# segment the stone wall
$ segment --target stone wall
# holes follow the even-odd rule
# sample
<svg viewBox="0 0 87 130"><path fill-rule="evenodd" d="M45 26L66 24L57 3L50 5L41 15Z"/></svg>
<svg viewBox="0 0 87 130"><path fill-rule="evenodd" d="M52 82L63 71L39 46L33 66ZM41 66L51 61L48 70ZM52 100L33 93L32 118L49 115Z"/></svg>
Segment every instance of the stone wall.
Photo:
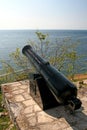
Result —
<svg viewBox="0 0 87 130"><path fill-rule="evenodd" d="M26 81L22 81L10 83L4 84L2 86L3 97L4 97L5 104L9 112L9 115L11 119L16 125L18 130L87 130L87 88L85 87L80 89L78 95L82 102L82 106L81 109L78 110L72 115L67 107L61 106L59 106L55 108L49 109L45 111L42 110L33 99L30 95L29 87L29 83L26 79Z"/></svg>

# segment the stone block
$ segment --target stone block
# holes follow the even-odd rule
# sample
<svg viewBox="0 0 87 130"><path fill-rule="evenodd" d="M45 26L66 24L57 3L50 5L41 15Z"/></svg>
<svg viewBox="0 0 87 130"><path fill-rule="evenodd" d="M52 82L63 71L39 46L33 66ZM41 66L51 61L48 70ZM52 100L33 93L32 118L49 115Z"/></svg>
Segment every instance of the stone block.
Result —
<svg viewBox="0 0 87 130"><path fill-rule="evenodd" d="M53 119L47 114L43 111L39 112L38 111L37 118L39 124L44 123L48 123L53 121Z"/></svg>
<svg viewBox="0 0 87 130"><path fill-rule="evenodd" d="M31 99L23 101L23 103L25 106L29 106L37 104L36 103L31 97Z"/></svg>
<svg viewBox="0 0 87 130"><path fill-rule="evenodd" d="M16 102L20 102L25 100L23 96L21 95L18 95L14 96L14 98Z"/></svg>
<svg viewBox="0 0 87 130"><path fill-rule="evenodd" d="M24 110L24 114L29 114L34 112L34 110L33 106L28 106L30 107L26 107Z"/></svg>

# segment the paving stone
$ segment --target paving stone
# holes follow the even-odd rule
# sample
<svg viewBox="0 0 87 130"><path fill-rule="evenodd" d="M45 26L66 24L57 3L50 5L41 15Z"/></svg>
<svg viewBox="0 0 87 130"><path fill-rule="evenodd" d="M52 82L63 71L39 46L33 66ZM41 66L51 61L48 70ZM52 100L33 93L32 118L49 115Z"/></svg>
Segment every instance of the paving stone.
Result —
<svg viewBox="0 0 87 130"><path fill-rule="evenodd" d="M27 113L25 116L28 118L34 116L36 116L35 113Z"/></svg>
<svg viewBox="0 0 87 130"><path fill-rule="evenodd" d="M38 104L34 105L34 112L37 112L43 110L37 105Z"/></svg>
<svg viewBox="0 0 87 130"><path fill-rule="evenodd" d="M21 85L19 82L13 82L15 83L10 84L12 83L8 84L12 87L16 87L17 85L17 87Z"/></svg>
<svg viewBox="0 0 87 130"><path fill-rule="evenodd" d="M25 94L25 92L22 94L25 99L25 100L29 99L33 99L32 98L27 92Z"/></svg>
<svg viewBox="0 0 87 130"><path fill-rule="evenodd" d="M24 115L25 114L33 113L34 109L33 106L28 106L30 107L26 107L24 111Z"/></svg>
<svg viewBox="0 0 87 130"><path fill-rule="evenodd" d="M46 123L54 121L52 120L54 119L50 118L48 114L46 114L43 110L42 112L38 112L37 117L38 123Z"/></svg>
<svg viewBox="0 0 87 130"><path fill-rule="evenodd" d="M16 119L16 121L18 125L19 129L18 127L18 130L29 130L29 125L25 118L23 114L20 114Z"/></svg>
<svg viewBox="0 0 87 130"><path fill-rule="evenodd" d="M32 116L28 118L29 124L31 126L35 126L37 124L36 117L34 116Z"/></svg>
<svg viewBox="0 0 87 130"><path fill-rule="evenodd" d="M11 86L9 87L14 86L22 85L18 82L11 82L13 83L8 83L2 84L2 88L4 86Z"/></svg>
<svg viewBox="0 0 87 130"><path fill-rule="evenodd" d="M18 90L20 89L18 88L20 87L16 86L11 88L13 90L11 91Z"/></svg>
<svg viewBox="0 0 87 130"><path fill-rule="evenodd" d="M61 129L61 125L60 127L58 123L49 123L45 124L39 125L40 130L62 130L64 129Z"/></svg>
<svg viewBox="0 0 87 130"><path fill-rule="evenodd" d="M16 90L11 92L16 95L16 94L20 94L24 92L24 90L22 89L20 90Z"/></svg>
<svg viewBox="0 0 87 130"><path fill-rule="evenodd" d="M25 106L30 106L28 105L32 106L30 105L35 105L36 103L32 98L31 99L23 101L23 104L25 104Z"/></svg>
<svg viewBox="0 0 87 130"><path fill-rule="evenodd" d="M80 100L86 101L87 103L87 97L84 97Z"/></svg>
<svg viewBox="0 0 87 130"><path fill-rule="evenodd" d="M17 95L13 98L15 98L16 102L20 102L25 100L23 96L21 95Z"/></svg>
<svg viewBox="0 0 87 130"><path fill-rule="evenodd" d="M20 85L19 88L22 89L28 89L27 85Z"/></svg>

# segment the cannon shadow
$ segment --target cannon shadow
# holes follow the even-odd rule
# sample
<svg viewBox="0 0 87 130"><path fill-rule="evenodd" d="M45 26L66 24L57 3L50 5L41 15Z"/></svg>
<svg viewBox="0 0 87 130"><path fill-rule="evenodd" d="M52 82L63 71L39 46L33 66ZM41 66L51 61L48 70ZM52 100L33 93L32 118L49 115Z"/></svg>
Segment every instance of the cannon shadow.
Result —
<svg viewBox="0 0 87 130"><path fill-rule="evenodd" d="M68 110L67 106L65 107L61 105L61 106L56 107L51 109L45 110L46 113L54 118L59 122L60 122L61 127L65 121L66 124L72 128L72 130L87 130L87 110L86 113L83 107L82 107L78 110L75 111L75 113L71 114L69 108Z"/></svg>

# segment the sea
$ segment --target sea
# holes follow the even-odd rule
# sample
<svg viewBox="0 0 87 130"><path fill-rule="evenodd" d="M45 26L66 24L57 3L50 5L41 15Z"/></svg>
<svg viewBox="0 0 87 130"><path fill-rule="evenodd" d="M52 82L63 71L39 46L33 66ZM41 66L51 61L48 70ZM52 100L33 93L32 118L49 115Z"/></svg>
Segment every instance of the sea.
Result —
<svg viewBox="0 0 87 130"><path fill-rule="evenodd" d="M38 44L39 41L38 40L36 33L38 31L43 33L44 34L48 34L49 43L49 49L50 47L50 46L54 46L59 43L65 39L71 39L72 44L76 44L79 41L80 44L77 47L77 51L78 55L84 55L84 57L80 58L80 62L77 63L81 65L79 66L81 66L79 71L77 72L80 73L87 73L87 30L0 30L0 61L3 60L9 61L10 57L8 56L17 49L15 48L20 48L20 52L24 46L30 42ZM0 62L0 69L2 69L2 65ZM69 44L69 42L66 43ZM62 43L61 44L62 46ZM55 52L55 49L54 50Z"/></svg>

